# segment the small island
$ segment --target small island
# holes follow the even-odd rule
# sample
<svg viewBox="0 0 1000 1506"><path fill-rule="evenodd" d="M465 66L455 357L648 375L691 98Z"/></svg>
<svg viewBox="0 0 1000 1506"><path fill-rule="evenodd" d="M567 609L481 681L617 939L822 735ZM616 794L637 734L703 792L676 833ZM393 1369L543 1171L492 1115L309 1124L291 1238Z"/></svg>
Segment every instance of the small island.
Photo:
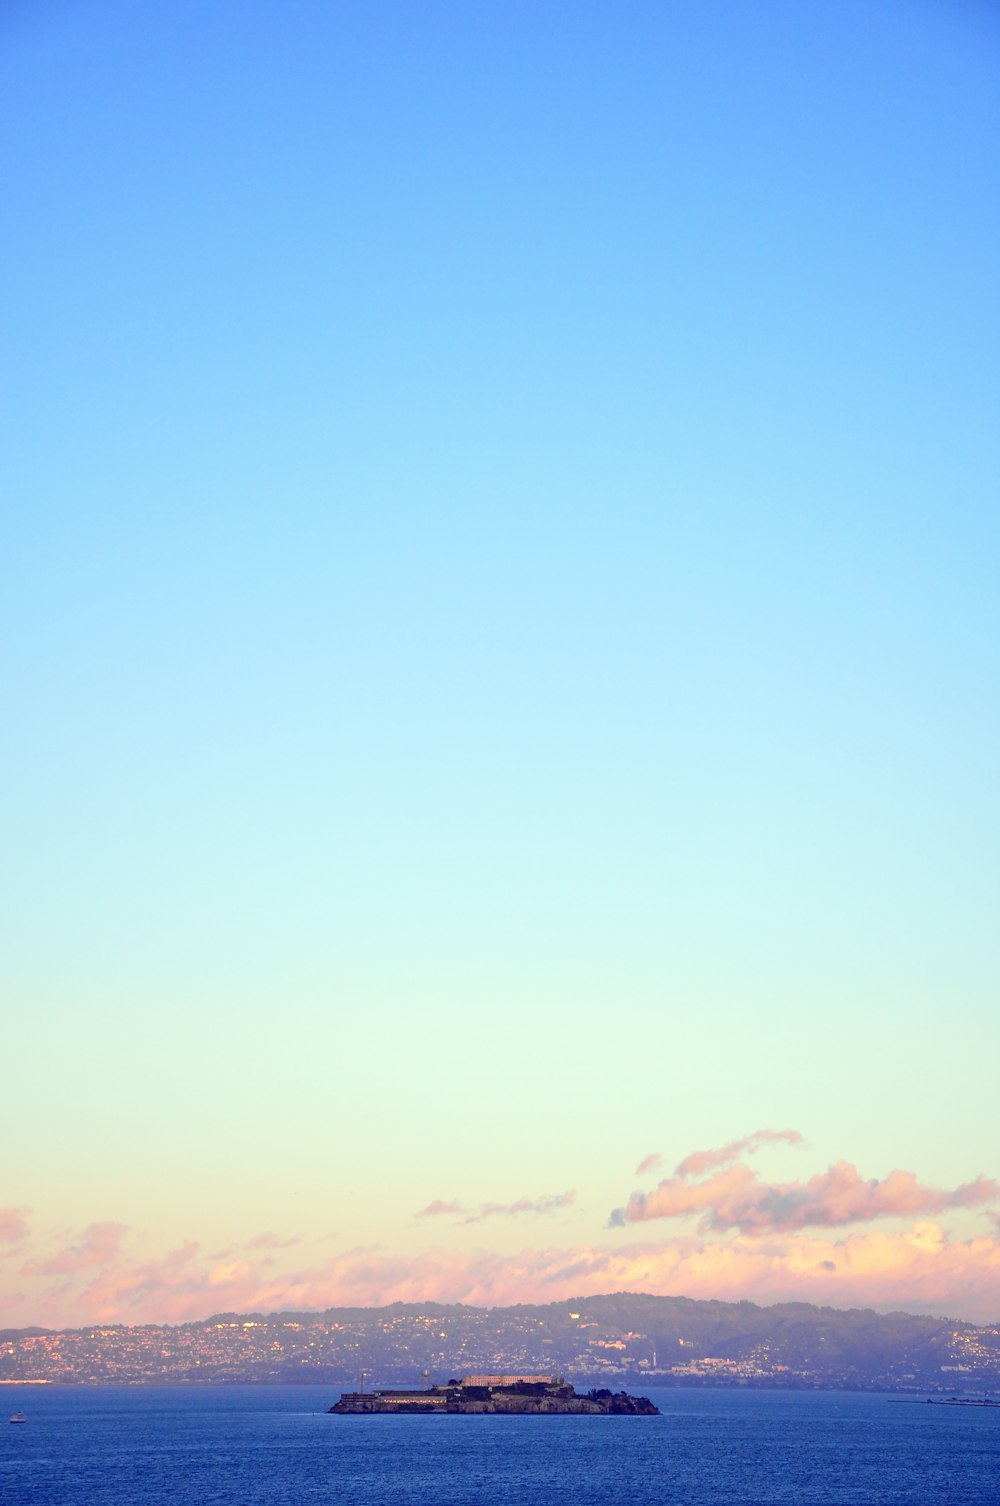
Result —
<svg viewBox="0 0 1000 1506"><path fill-rule="evenodd" d="M556 1415L579 1414L628 1415L660 1415L659 1410L647 1397L633 1397L623 1391L615 1393L608 1389L595 1389L581 1396L559 1376L506 1374L502 1375L471 1375L423 1390L376 1389L345 1393L328 1411L334 1414L460 1414Z"/></svg>

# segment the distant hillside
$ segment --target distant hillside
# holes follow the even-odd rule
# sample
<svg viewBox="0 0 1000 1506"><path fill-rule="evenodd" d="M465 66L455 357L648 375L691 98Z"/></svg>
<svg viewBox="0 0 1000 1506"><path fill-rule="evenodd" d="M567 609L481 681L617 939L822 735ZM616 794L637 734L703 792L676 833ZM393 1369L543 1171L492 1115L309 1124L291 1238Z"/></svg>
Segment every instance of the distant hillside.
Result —
<svg viewBox="0 0 1000 1506"><path fill-rule="evenodd" d="M1000 1325L980 1327L947 1319L790 1303L771 1306L618 1293L566 1302L497 1308L411 1303L378 1308L336 1308L323 1312L223 1313L201 1322L178 1325L112 1325L60 1332L39 1329L7 1330L0 1336L0 1381L32 1380L80 1383L163 1381L352 1382L363 1368L373 1380L418 1385L460 1377L463 1373L522 1370L563 1374L575 1382L643 1381L652 1385L750 1385L967 1392L1000 1392Z"/></svg>

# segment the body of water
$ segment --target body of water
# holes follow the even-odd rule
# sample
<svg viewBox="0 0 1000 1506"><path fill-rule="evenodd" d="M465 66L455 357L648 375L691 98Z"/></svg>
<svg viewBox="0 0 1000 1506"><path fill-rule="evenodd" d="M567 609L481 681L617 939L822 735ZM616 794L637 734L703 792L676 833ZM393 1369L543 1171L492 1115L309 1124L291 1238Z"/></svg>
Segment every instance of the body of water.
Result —
<svg viewBox="0 0 1000 1506"><path fill-rule="evenodd" d="M5 1506L307 1506L489 1506L502 1502L552 1506L775 1506L996 1506L1000 1499L1000 1410L930 1406L879 1395L732 1390L650 1389L662 1417L328 1416L325 1410L340 1394L337 1387L6 1387L0 1389L0 1501ZM4 1418L20 1408L29 1421L10 1427Z"/></svg>

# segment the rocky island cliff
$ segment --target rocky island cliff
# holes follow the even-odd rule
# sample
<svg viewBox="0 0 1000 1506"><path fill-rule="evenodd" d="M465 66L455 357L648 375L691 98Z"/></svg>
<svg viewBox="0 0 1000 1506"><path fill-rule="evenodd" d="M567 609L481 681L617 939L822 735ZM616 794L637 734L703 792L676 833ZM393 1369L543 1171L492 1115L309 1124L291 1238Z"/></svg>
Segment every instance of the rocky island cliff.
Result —
<svg viewBox="0 0 1000 1506"><path fill-rule="evenodd" d="M659 1410L647 1397L633 1397L623 1391L614 1393L609 1389L596 1389L579 1396L571 1385L554 1376L484 1376L467 1377L423 1390L377 1389L346 1393L328 1410L335 1414L401 1413L530 1414L544 1415L575 1414L659 1415Z"/></svg>

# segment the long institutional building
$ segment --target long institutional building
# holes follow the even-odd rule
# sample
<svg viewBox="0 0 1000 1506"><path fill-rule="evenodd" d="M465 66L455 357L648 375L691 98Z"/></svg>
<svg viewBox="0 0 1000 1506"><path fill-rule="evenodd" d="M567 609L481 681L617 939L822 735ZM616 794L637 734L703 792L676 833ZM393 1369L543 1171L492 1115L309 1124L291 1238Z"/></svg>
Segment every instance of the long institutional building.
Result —
<svg viewBox="0 0 1000 1506"><path fill-rule="evenodd" d="M388 1388L376 1388L369 1394L380 1406L405 1410L409 1408L424 1410L431 1408L444 1410L455 1395L456 1386L437 1386L425 1391L399 1390ZM556 1378L549 1374L506 1373L497 1374L465 1375L458 1384L462 1388L503 1389L522 1384L556 1386Z"/></svg>

